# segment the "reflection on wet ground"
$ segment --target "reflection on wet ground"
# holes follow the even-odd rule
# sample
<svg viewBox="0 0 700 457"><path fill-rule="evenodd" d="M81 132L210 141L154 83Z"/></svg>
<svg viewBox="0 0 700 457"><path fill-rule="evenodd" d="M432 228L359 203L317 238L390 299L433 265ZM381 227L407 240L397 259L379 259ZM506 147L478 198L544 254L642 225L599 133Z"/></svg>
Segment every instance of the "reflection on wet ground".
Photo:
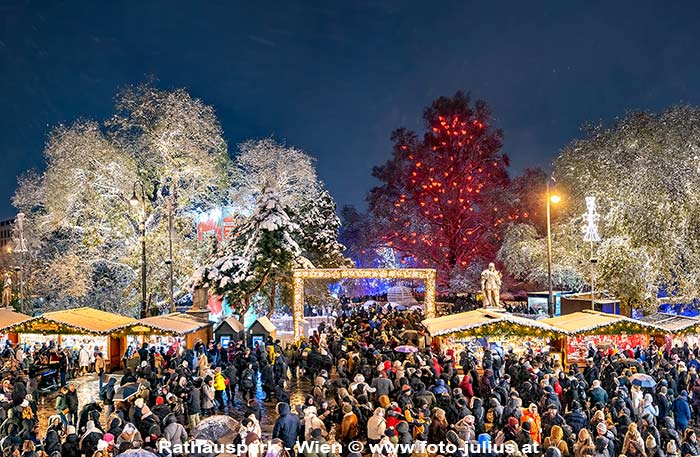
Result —
<svg viewBox="0 0 700 457"><path fill-rule="evenodd" d="M99 381L97 375L89 375L68 381L75 384L80 402L80 408L94 399L99 401ZM264 394L259 388L257 396L262 406L262 416L260 422L264 440L270 439L275 422L278 416L276 410L276 401L263 401ZM42 437L47 427L49 417L55 414L55 400L58 394L56 391L46 395L42 395L39 400L38 407L39 424L42 431ZM311 385L308 380L303 379L298 382L292 382L289 390L292 408L303 403L306 395L311 389ZM237 398L236 407L229 407L228 414L239 422L243 417L243 408L241 400ZM119 378L122 375L113 375ZM103 425L106 420L103 416Z"/></svg>

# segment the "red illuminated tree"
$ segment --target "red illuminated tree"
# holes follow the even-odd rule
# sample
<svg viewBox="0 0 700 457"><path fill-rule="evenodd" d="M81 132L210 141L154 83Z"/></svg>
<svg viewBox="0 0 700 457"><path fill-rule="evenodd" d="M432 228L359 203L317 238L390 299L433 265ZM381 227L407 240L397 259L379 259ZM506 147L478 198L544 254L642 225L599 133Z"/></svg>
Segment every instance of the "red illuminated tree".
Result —
<svg viewBox="0 0 700 457"><path fill-rule="evenodd" d="M472 106L468 95L458 91L453 97L441 97L425 110L426 131L422 138L412 131L400 128L391 134L394 145L393 157L385 164L373 170L373 175L381 181L382 185L371 190L368 198L370 210L383 235L383 241L394 248L402 257L402 264L437 268L441 287L449 287L450 282L475 263L493 259L500 245L500 228L508 221L528 216L520 213L508 196L509 177L507 171L510 159L501 153L502 132L491 126L492 118L486 103L479 100Z"/></svg>

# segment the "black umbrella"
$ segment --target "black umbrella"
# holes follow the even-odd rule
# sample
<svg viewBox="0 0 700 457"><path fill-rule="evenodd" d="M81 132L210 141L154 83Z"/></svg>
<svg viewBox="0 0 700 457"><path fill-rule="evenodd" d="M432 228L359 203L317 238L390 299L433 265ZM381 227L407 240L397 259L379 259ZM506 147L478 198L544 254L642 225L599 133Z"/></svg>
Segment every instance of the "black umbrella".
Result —
<svg viewBox="0 0 700 457"><path fill-rule="evenodd" d="M139 392L140 388L139 384L132 382L119 387L115 392L114 401L125 401L135 395Z"/></svg>

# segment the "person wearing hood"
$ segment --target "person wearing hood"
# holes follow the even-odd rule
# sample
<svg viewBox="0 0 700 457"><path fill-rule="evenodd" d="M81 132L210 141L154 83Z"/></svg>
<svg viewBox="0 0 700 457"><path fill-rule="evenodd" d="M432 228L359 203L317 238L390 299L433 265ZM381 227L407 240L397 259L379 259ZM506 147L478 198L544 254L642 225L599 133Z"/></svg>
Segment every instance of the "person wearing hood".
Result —
<svg viewBox="0 0 700 457"><path fill-rule="evenodd" d="M315 378L314 382L314 386L312 390L312 394L314 398L316 404L319 404L326 400L327 389L326 386L326 378L320 375Z"/></svg>
<svg viewBox="0 0 700 457"><path fill-rule="evenodd" d="M436 403L436 398L432 391L427 390L424 383L418 382L416 386L417 391L415 392L414 397L417 404L426 404L430 408L434 407Z"/></svg>
<svg viewBox="0 0 700 457"><path fill-rule="evenodd" d="M276 408L279 416L276 421L273 429L272 438L277 438L281 439L286 447L289 448L289 452L292 457L294 456L294 446L299 436L301 427L299 417L295 414L291 413L289 404L285 403L278 403Z"/></svg>
<svg viewBox="0 0 700 457"><path fill-rule="evenodd" d="M68 426L66 429L66 438L64 442L61 447L61 457L81 457L81 453L79 439L74 426Z"/></svg>
<svg viewBox="0 0 700 457"><path fill-rule="evenodd" d="M375 390L374 387L370 387L365 381L365 377L361 374L357 374L353 379L353 381L350 385L350 393L354 395L357 390L360 389L364 392L374 393Z"/></svg>
<svg viewBox="0 0 700 457"><path fill-rule="evenodd" d="M437 397L439 397L445 395L449 395L449 389L446 387L444 379L438 379L435 385L431 387L430 391Z"/></svg>
<svg viewBox="0 0 700 457"><path fill-rule="evenodd" d="M142 437L137 429L134 424L130 423L126 423L123 427L122 431L115 440L115 444L119 452L117 453L122 453L129 449L133 449L136 443L142 442Z"/></svg>
<svg viewBox="0 0 700 457"><path fill-rule="evenodd" d="M642 405L638 414L637 417L642 417L647 414L652 415L655 419L659 414L659 408L654 404L652 394L646 393L643 398Z"/></svg>
<svg viewBox="0 0 700 457"><path fill-rule="evenodd" d="M458 434L460 438L467 443L475 442L477 438L476 431L475 433L474 416L472 415L467 415L461 419L454 425L454 429Z"/></svg>
<svg viewBox="0 0 700 457"><path fill-rule="evenodd" d="M577 434L577 439L573 446L573 453L575 457L582 457L589 456L595 453L595 446L592 439L590 432L586 428L582 428Z"/></svg>
<svg viewBox="0 0 700 457"><path fill-rule="evenodd" d="M541 419L537 407L534 403L531 403L528 408L523 410L523 413L521 419L521 425L524 425L526 422L530 424L530 435L534 443L541 444Z"/></svg>
<svg viewBox="0 0 700 457"><path fill-rule="evenodd" d="M61 445L60 438L58 434L55 430L49 430L46 435L43 447L46 454L50 456L56 453L61 453Z"/></svg>
<svg viewBox="0 0 700 457"><path fill-rule="evenodd" d="M377 444L381 439L386 429L385 411L383 408L379 407L374 410L373 415L369 419L367 423L367 434L368 444Z"/></svg>
<svg viewBox="0 0 700 457"><path fill-rule="evenodd" d="M174 414L170 414L164 419L163 423L164 427L163 432L163 437L167 440L174 445L177 444L182 444L186 442L188 438L188 435L183 425L177 422L177 420Z"/></svg>
<svg viewBox="0 0 700 457"><path fill-rule="evenodd" d="M665 457L665 453L660 447L653 435L648 435L645 441L646 457Z"/></svg>
<svg viewBox="0 0 700 457"><path fill-rule="evenodd" d="M88 421L92 420L95 422L99 423L100 417L102 412L102 408L91 396L87 401L87 402L80 411L77 428L77 431L82 432L84 431Z"/></svg>
<svg viewBox="0 0 700 457"><path fill-rule="evenodd" d="M492 429L500 429L503 421L503 414L504 408L501 404L497 398L493 397L489 401L489 408L486 414L485 424L485 428L488 432Z"/></svg>
<svg viewBox="0 0 700 457"><path fill-rule="evenodd" d="M483 433L478 436L477 442L478 444L478 451L473 450L475 449L470 448L470 456L475 457L495 457L494 453L491 446L491 437L488 433Z"/></svg>
<svg viewBox="0 0 700 457"><path fill-rule="evenodd" d="M673 409L676 429L680 431L686 430L686 429L691 418L691 414L690 407L688 401L688 396L687 391L683 390L673 403Z"/></svg>
<svg viewBox="0 0 700 457"><path fill-rule="evenodd" d="M404 445L404 449L399 451L399 457L407 457L411 454L408 450L411 444L413 444L413 437L410 431L409 424L405 421L401 421L396 425L397 439L399 445Z"/></svg>
<svg viewBox="0 0 700 457"><path fill-rule="evenodd" d="M97 444L99 440L104 436L104 432L95 425L94 421L91 420L87 422L86 429L81 438L79 442L79 446L82 453L87 456L92 456L97 449Z"/></svg>
<svg viewBox="0 0 700 457"><path fill-rule="evenodd" d="M683 443L681 447L681 457L694 457L700 455L700 446L698 446L696 432L692 429L688 428L685 431Z"/></svg>
<svg viewBox="0 0 700 457"><path fill-rule="evenodd" d="M317 408L314 406L309 406L304 411L304 437L307 441L311 439L311 432L316 429L321 429L324 437L327 436L327 433L324 422L318 417L317 412Z"/></svg>
<svg viewBox="0 0 700 457"><path fill-rule="evenodd" d="M462 393L466 398L469 402L474 395L471 377L465 370L465 374L460 382L459 387L462 391Z"/></svg>
<svg viewBox="0 0 700 457"><path fill-rule="evenodd" d="M666 457L680 457L680 453L679 448L676 443L675 441L669 441L666 446Z"/></svg>
<svg viewBox="0 0 700 457"><path fill-rule="evenodd" d="M663 422L661 426L660 435L660 443L667 443L670 441L674 441L676 446L676 450L680 450L682 441L681 437L679 433L675 428L675 423L673 418L669 416L663 417Z"/></svg>
<svg viewBox="0 0 700 457"><path fill-rule="evenodd" d="M485 432L485 428L484 424L485 420L485 415L486 413L481 398L477 397L472 397L470 408L471 412L475 419L474 420L475 429L477 436Z"/></svg>
<svg viewBox="0 0 700 457"><path fill-rule="evenodd" d="M432 411L432 419L428 431L428 442L434 444L442 443L445 439L449 425L447 421L445 411L440 408L434 408Z"/></svg>
<svg viewBox="0 0 700 457"><path fill-rule="evenodd" d="M545 448L556 447L561 453L562 457L569 457L569 449L566 441L563 439L564 435L562 427L558 425L552 425L550 433L545 439L543 444Z"/></svg>

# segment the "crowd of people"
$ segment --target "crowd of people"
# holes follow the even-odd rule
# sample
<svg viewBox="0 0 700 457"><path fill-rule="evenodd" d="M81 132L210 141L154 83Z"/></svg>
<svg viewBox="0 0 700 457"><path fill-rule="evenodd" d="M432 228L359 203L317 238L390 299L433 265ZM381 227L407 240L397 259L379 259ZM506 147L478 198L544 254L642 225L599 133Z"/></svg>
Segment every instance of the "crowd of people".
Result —
<svg viewBox="0 0 700 457"><path fill-rule="evenodd" d="M251 348L239 341L224 347L213 342L157 349L146 344L134 349L120 376L108 375L97 398L78 398L75 383L63 386L55 399L55 411L45 427L36 417L39 392L20 351L8 346L3 353L4 368L0 394L0 446L5 455L34 456L111 457L131 449L146 449L158 454L161 439L173 444L186 442L206 417L224 413L238 418L241 426L225 439L248 445L272 441L273 446L253 448L246 457L293 457L298 451L297 443L307 442L305 457L332 457L320 444L337 442L345 446L343 454L360 457L348 447L353 440L381 446L364 452L379 457L427 456L425 446L395 447L421 443L454 445L445 457L485 456L528 457L700 457L695 428L700 422L700 387L698 347L664 347L590 348L585 366L562 367L552 355L527 349L520 354L484 349L481 358L469 351L440 350L427 343L420 325L421 313L391 311L383 314L358 308L337 318L334 326L320 328L312 336L292 345L271 340ZM304 401L291 402L290 391L304 391ZM275 421L271 431L263 431L265 420ZM397 346L413 345L409 352L397 352Z"/></svg>

